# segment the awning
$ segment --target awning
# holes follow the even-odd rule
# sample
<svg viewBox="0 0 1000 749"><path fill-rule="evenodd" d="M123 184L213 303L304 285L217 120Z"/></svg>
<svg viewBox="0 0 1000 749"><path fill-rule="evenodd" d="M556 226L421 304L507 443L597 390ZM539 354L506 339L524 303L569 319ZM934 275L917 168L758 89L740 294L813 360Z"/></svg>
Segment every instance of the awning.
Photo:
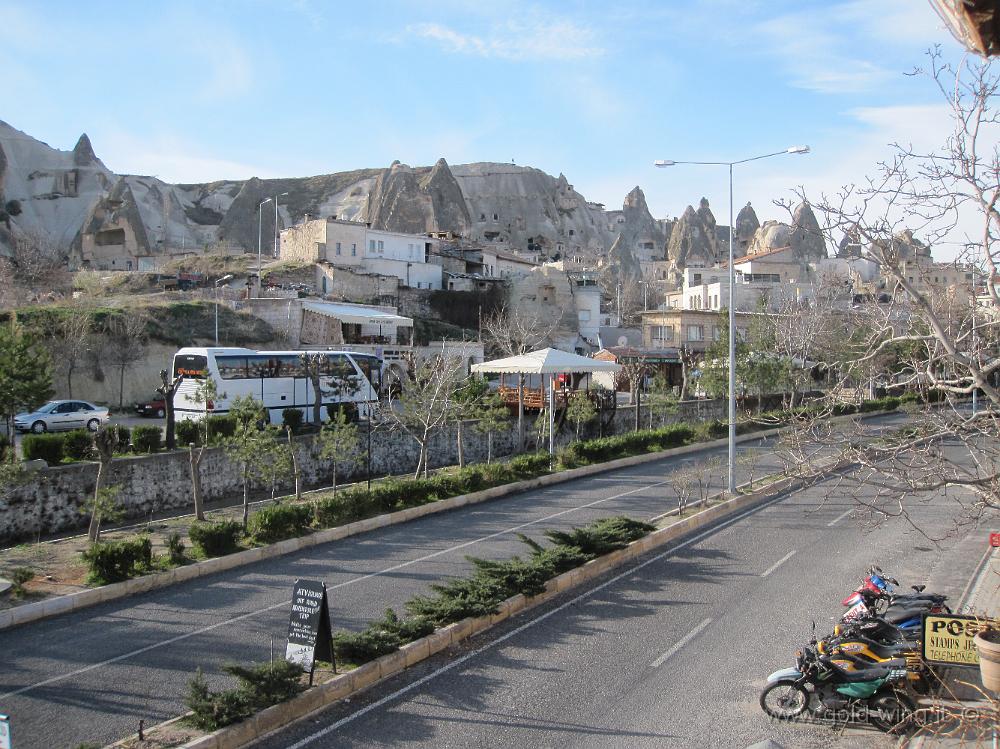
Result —
<svg viewBox="0 0 1000 749"><path fill-rule="evenodd" d="M303 309L348 323L361 324L392 325L408 327L413 327L413 319L374 308L357 305L318 302L304 302Z"/></svg>
<svg viewBox="0 0 1000 749"><path fill-rule="evenodd" d="M550 374L567 373L616 372L621 371L621 366L612 362L598 360L551 348L548 348L520 355L472 365L471 370L476 373Z"/></svg>

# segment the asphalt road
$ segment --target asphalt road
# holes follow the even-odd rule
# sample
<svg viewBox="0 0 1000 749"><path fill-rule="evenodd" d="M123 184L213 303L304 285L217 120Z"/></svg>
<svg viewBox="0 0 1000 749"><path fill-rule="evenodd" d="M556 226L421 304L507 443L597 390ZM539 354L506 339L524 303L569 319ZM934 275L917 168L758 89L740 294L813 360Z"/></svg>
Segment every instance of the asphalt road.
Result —
<svg viewBox="0 0 1000 749"><path fill-rule="evenodd" d="M331 747L745 747L770 738L785 747L892 747L894 743L873 729L814 723L775 724L760 709L756 700L768 673L793 664L793 652L808 639L813 619L822 637L843 611L839 603L873 562L908 583L924 582L957 600L986 548L985 531L960 532L935 546L903 520L862 528L852 517L855 496L867 494L867 488L830 481L798 492L645 557L630 571L610 575L586 592L571 592L545 608L528 612L463 647L412 669L365 695L337 705L256 745L260 749L321 749ZM947 527L953 508L945 497L917 504L913 516L922 529Z"/></svg>
<svg viewBox="0 0 1000 749"><path fill-rule="evenodd" d="M297 577L323 580L329 585L335 627L359 628L390 606L397 607L433 582L468 571L467 555L502 559L524 550L515 533L522 532L539 537L544 529L573 527L615 513L647 518L669 510L675 502L664 475L678 466L725 452L707 450L683 459L660 461L558 485L384 529L280 558L0 633L0 711L12 717L18 749L74 747L84 741L108 743L135 731L141 717L147 725L182 713L186 683L199 665L216 688L227 681L218 671L223 663L267 660L273 642L277 652L283 648L290 586ZM758 476L778 467L764 451L757 468Z"/></svg>

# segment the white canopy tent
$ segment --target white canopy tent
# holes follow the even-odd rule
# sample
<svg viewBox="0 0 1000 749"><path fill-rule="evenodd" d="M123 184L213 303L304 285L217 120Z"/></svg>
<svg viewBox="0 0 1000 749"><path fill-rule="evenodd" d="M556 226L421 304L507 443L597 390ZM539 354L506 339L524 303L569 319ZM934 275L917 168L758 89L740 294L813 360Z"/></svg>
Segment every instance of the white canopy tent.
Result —
<svg viewBox="0 0 1000 749"><path fill-rule="evenodd" d="M546 348L519 355L472 365L471 369L473 373L492 373L526 375L548 375L549 454L554 455L554 389L555 375L602 372L619 372L622 366L613 362L598 360L551 348ZM523 436L523 385L518 386L518 407L519 437Z"/></svg>

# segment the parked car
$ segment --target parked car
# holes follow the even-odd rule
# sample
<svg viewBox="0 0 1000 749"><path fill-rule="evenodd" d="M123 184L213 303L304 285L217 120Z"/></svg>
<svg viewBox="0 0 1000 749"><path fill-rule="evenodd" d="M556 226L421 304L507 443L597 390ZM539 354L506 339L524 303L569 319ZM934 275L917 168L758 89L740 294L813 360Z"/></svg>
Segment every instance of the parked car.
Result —
<svg viewBox="0 0 1000 749"><path fill-rule="evenodd" d="M16 415L14 421L15 429L20 432L43 433L49 431L60 431L84 428L96 432L100 426L110 422L110 414L108 409L85 401L73 400L57 400L48 402L35 411Z"/></svg>
<svg viewBox="0 0 1000 749"><path fill-rule="evenodd" d="M138 415L144 417L164 418L166 413L164 398L155 397L148 402L136 404L136 410Z"/></svg>

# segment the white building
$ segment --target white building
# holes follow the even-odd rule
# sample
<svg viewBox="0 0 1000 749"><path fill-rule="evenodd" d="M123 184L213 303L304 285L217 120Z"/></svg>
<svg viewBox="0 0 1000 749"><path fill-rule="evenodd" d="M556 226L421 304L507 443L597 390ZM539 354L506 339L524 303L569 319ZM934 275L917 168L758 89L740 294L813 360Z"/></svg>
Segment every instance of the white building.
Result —
<svg viewBox="0 0 1000 749"><path fill-rule="evenodd" d="M754 311L762 298L766 298L769 310L775 310L789 300L801 301L814 298L815 292L814 283L789 280L783 280L781 273L743 272L737 264L735 275L734 304L736 311L747 312ZM681 289L666 293L665 308L718 311L729 306L729 284L728 269L723 267L709 268L686 268L683 273Z"/></svg>
<svg viewBox="0 0 1000 749"><path fill-rule="evenodd" d="M442 266L426 261L436 243L435 239L422 235L407 234L374 229L365 223L328 218L304 222L281 232L280 255L282 259L324 263L337 267L348 268L357 273L366 273L395 277L404 285L415 288L442 289Z"/></svg>

